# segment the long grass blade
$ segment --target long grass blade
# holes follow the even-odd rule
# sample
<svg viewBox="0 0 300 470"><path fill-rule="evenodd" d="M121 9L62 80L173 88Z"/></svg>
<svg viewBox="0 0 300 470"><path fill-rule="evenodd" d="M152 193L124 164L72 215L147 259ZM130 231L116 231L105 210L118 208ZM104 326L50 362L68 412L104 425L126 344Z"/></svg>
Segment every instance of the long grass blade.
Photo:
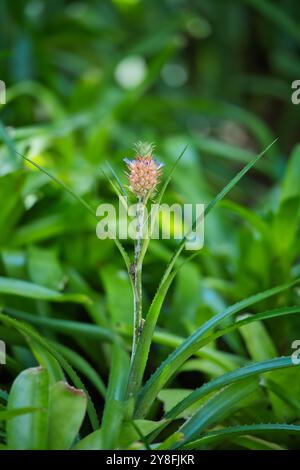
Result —
<svg viewBox="0 0 300 470"><path fill-rule="evenodd" d="M32 328L27 326L27 325L2 313L0 313L0 321L6 325L15 328L26 336L28 336L34 340L47 350L60 364L70 378L74 384L78 389L83 389L86 394L88 398L88 414L93 428L96 429L99 427L99 423L92 400L86 388L83 383L74 370L71 366L61 354L44 338L38 333L32 330Z"/></svg>
<svg viewBox="0 0 300 470"><path fill-rule="evenodd" d="M139 341L140 345L137 350L131 369L131 374L129 394L134 395L140 386L143 376L149 353L152 339L163 301L175 276L180 268L176 269L172 272L176 262L184 247L188 233L182 240L178 247L175 251L163 275L158 289L155 295L152 303L149 309ZM224 198L228 193L239 181L275 143L276 139L262 152L249 162L221 191L208 205L205 209L204 214L200 215L200 218L208 215L218 202ZM195 229L200 220L198 218L193 224L191 230Z"/></svg>
<svg viewBox="0 0 300 470"><path fill-rule="evenodd" d="M56 183L63 189L67 192L83 206L97 221L96 211L80 196L73 191L62 181L50 173L44 168L42 166L31 160L24 155L20 153L16 150L12 141L0 120L0 134L2 137L10 152L16 154L35 167L44 173L52 180ZM116 238L114 241L116 245L122 256L128 271L129 271L130 267L130 260L128 255L126 251L120 241Z"/></svg>
<svg viewBox="0 0 300 470"><path fill-rule="evenodd" d="M275 433L283 433L288 435L293 434L300 434L300 426L298 425L281 423L262 423L258 424L244 425L238 426L234 426L223 428L219 430L212 431L208 433L204 436L198 439L183 446L183 449L188 450L197 449L202 445L214 443L225 440L231 440L229 439L236 436L247 435L251 435Z"/></svg>
<svg viewBox="0 0 300 470"><path fill-rule="evenodd" d="M232 316L240 311L265 299L273 296L290 288L299 282L297 279L296 281L276 287L254 295L233 305L216 315L201 326L174 351L170 355L161 365L142 388L138 395L135 416L140 417L144 416L149 409L158 392L164 385L189 357L193 355L199 348L202 340L206 334L219 324L223 320Z"/></svg>

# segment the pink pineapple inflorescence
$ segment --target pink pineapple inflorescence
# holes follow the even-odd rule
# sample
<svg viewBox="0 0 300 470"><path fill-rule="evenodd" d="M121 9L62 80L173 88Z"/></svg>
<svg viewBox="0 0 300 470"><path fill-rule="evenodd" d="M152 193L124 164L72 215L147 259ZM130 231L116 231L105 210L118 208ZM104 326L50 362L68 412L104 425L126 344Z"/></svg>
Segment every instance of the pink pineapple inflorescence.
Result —
<svg viewBox="0 0 300 470"><path fill-rule="evenodd" d="M157 161L153 157L153 145L148 143L138 142L135 146L136 155L134 160L130 160L126 158L124 160L127 165L128 170L126 173L129 183L129 188L138 198L143 199L153 195L159 181L159 177L161 176L163 164Z"/></svg>

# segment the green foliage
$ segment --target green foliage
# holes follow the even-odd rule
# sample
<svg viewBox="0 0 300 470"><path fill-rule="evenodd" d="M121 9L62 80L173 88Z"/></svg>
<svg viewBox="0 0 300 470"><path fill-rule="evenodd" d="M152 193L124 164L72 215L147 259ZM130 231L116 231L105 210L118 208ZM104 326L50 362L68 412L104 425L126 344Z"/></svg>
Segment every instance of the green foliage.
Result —
<svg viewBox="0 0 300 470"><path fill-rule="evenodd" d="M7 424L7 443L9 448L23 450L38 450L45 449L47 444L48 411L49 399L49 391L48 374L46 369L38 368L32 368L24 371L17 377L12 386L8 401L7 407L8 411L24 407L38 408L39 411L16 417L9 420Z"/></svg>
<svg viewBox="0 0 300 470"><path fill-rule="evenodd" d="M7 411L2 412L0 418L8 420L7 425L7 444L9 449L28 450L66 450L72 446L78 433L86 411L86 397L83 391L70 386L64 382L57 382L50 387L47 369L39 367L25 370L15 380L8 398Z"/></svg>
<svg viewBox="0 0 300 470"><path fill-rule="evenodd" d="M299 255L300 185L299 108L291 104L291 84L300 74L297 57L300 19L296 1L251 0L223 2L191 1L113 2L39 2L3 0L0 5L1 78L6 83L6 105L0 105L0 339L6 343L6 364L0 364L0 449L298 449L300 444L299 368L291 359L293 341L300 339ZM143 323L135 354L130 362L133 332L133 246L129 240L100 240L96 236L96 205L107 201L116 205L120 196L125 207L126 183L124 157L133 157L132 142L141 141L155 142L154 153L164 164L162 180L153 200L158 203L205 203L205 245L199 252L184 251L184 240L143 240L138 262L143 265Z"/></svg>
<svg viewBox="0 0 300 470"><path fill-rule="evenodd" d="M71 447L80 429L85 414L87 401L84 392L69 386L63 382L58 382L51 386L49 393L49 413L48 436L48 441L47 448L51 450L66 450Z"/></svg>

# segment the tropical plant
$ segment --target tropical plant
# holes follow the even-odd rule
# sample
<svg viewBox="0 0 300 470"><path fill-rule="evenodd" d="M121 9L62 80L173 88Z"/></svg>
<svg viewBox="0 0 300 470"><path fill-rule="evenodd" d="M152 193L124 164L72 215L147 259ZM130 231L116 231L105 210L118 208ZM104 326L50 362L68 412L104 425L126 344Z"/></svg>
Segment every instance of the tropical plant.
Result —
<svg viewBox="0 0 300 470"><path fill-rule="evenodd" d="M0 4L1 81L6 83L6 105L0 104L0 449L298 449L300 444L299 368L294 345L300 337L299 309L300 248L299 225L300 188L299 108L291 103L291 83L299 77L299 17L296 0L254 0L214 2L188 0L74 1L3 0ZM140 219L150 200L160 203L205 203L205 244L197 253L184 250L185 240L98 240L94 231L99 221L95 208L101 203L125 203L125 197L140 204ZM157 149L139 143L133 156L126 152L138 138L157 142ZM153 171L150 176L142 165L147 161ZM146 173L146 188L138 183ZM157 154L164 167L151 157ZM124 174L124 156L129 179Z"/></svg>
<svg viewBox="0 0 300 470"><path fill-rule="evenodd" d="M201 448L224 439L237 440L237 436L244 436L255 446L248 434L280 432L288 435L300 432L300 425L283 423L270 422L272 413L262 412L266 402L284 398L284 389L272 371L293 369L293 374L297 373L291 357L276 357L276 349L261 321L300 312L300 306L285 306L292 288L299 282L297 278L250 296L228 307L204 322L186 339L155 328L164 301L173 280L188 260L177 263L184 247L184 238L173 253L146 315L142 319L142 265L151 237L142 239L140 228L144 225L143 212L138 208L138 231L133 262L118 239L116 243L124 259L133 291L134 323L131 364L128 357L126 337L132 332L116 324L112 329L102 326L85 325L77 322L32 315L4 306L0 318L7 334L11 328L22 334L41 366L23 371L16 378L9 394L2 393L4 420L8 420L6 435L8 448L25 449L66 449L72 447L79 449L106 449L129 448L133 445L143 448ZM279 267L284 259L283 276L287 276L290 263L286 255L293 252L299 207L300 195L293 184L294 168L299 165L299 151L296 150L287 170L278 211L271 222L273 229L272 255L279 257ZM112 345L112 360L107 391L97 372L75 352L38 333L20 320L25 321L72 335L80 334L79 342L98 337ZM88 295L63 293L25 281L2 278L0 286L2 294L14 294L39 301L52 300L58 302L71 301L81 303L91 309L93 304ZM206 370L202 360L190 360L192 356L204 358L219 369L211 381L190 392L186 390L163 389L169 380L183 368ZM147 184L148 160L152 160L152 148L143 146L137 148L138 160L128 161L130 188L138 198L139 204L146 205L157 184L155 178L142 196L140 184ZM231 338L235 331L240 331L253 361L249 363L242 355L234 356L211 349L209 345L224 334ZM175 347L173 351L143 385L143 379L152 341ZM105 398L100 428L92 400L69 362L86 375ZM270 147L249 162L205 208L205 217L212 210L267 151ZM250 222L255 230L259 229L261 243L268 243L270 235L266 222L258 216L249 217L246 209L227 204ZM94 431L79 440L78 433L85 414L86 400L88 400L88 414ZM155 198L159 204L184 152L183 150ZM239 318L236 314L257 305L263 306L272 301L272 309ZM165 405L165 414L157 419L149 413L158 397ZM286 212L282 209L289 207L289 216L295 220L285 238L281 238ZM277 408L290 407L298 413L297 402L289 397ZM259 420L256 424L244 422L247 415L251 415L257 407ZM15 147L6 131L2 128L3 137L12 153ZM235 422L234 416L244 410L240 425L226 426ZM267 438L258 442L271 448L277 444ZM120 183L117 179L111 183L120 196ZM65 373L78 389L67 386ZM74 196L64 184L46 172L56 182ZM33 263L39 263L39 253L33 253ZM93 213L91 208L79 197L84 208ZM269 415L267 422L262 423L260 415ZM147 167L135 167L136 163L143 166L147 160ZM57 266L52 275L60 274ZM263 373L266 380L260 382Z"/></svg>

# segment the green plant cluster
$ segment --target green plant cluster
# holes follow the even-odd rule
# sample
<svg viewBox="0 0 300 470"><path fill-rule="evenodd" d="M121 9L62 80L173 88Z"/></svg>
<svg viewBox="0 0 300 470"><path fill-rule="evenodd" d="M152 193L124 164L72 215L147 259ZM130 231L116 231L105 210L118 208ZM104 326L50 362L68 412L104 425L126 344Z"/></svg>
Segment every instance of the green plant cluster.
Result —
<svg viewBox="0 0 300 470"><path fill-rule="evenodd" d="M300 449L300 371L292 357L294 340L300 340L300 233L300 158L298 108L291 103L291 82L300 76L298 63L300 14L296 0L272 2L268 0L189 1L93 0L88 2L21 0L0 3L1 78L6 84L6 104L0 107L0 339L6 343L6 365L0 365L0 449L202 449ZM143 262L143 325L134 357L130 362L133 333L133 295L130 274L133 247L130 241L99 240L96 236L96 207L102 202L115 202L125 180L123 157L133 158L132 142L143 140L156 143L155 153L166 166L155 200L171 203L205 203L205 246L198 252L187 252L178 240L153 240L145 246Z"/></svg>

